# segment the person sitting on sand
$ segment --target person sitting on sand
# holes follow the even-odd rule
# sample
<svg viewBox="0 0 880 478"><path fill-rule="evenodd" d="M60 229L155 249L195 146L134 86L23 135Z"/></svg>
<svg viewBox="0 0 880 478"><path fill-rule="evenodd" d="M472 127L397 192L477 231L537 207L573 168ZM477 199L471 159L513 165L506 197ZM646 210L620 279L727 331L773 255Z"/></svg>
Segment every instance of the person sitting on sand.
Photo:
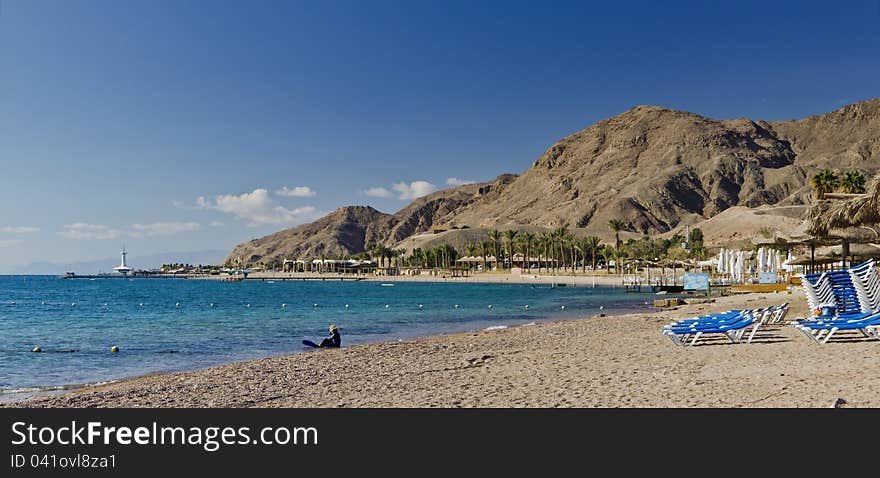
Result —
<svg viewBox="0 0 880 478"><path fill-rule="evenodd" d="M309 340L303 340L303 344L311 347L318 348L337 348L341 347L341 338L339 332L340 328L334 325L330 325L329 328L330 333L330 337L323 339L320 344L318 344Z"/></svg>
<svg viewBox="0 0 880 478"><path fill-rule="evenodd" d="M341 338L339 332L340 329L334 325L329 326L330 337L323 339L319 346L323 348L328 347L333 347L337 348L341 347Z"/></svg>

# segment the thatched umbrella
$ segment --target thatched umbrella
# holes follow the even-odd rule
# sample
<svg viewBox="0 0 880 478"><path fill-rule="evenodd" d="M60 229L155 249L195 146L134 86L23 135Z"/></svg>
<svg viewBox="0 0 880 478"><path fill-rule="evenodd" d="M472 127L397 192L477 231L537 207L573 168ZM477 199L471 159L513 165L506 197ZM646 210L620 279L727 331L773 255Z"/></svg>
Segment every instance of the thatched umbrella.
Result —
<svg viewBox="0 0 880 478"><path fill-rule="evenodd" d="M824 247L816 250L816 255L821 258L828 259L839 260L844 257L845 253L852 257L856 257L864 259L871 258L876 258L880 257L880 247L876 244L851 244L848 251L844 251L842 245Z"/></svg>
<svg viewBox="0 0 880 478"><path fill-rule="evenodd" d="M834 229L867 228L874 232L876 236L880 236L877 227L880 222L880 173L869 182L866 194L842 201L821 201L809 209L806 216L806 233L821 237L828 236Z"/></svg>
<svg viewBox="0 0 880 478"><path fill-rule="evenodd" d="M808 210L804 224L805 233L818 237L838 239L842 247L841 253L844 260L851 255L850 250L850 243L856 243L877 242L880 237L880 180L879 173L870 181L866 193L843 201L821 201Z"/></svg>

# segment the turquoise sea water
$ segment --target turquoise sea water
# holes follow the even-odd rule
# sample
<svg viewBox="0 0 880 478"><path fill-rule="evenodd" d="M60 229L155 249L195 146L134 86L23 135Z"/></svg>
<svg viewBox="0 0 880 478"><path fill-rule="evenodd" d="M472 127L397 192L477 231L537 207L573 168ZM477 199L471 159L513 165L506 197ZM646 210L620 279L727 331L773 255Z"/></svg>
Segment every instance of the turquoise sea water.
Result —
<svg viewBox="0 0 880 478"><path fill-rule="evenodd" d="M624 293L623 288L578 286L553 287L549 285L422 283L400 282L388 287L376 282L224 282L209 280L154 279L62 279L46 276L0 276L0 399L29 389L58 387L120 379L156 372L196 369L241 360L305 351L302 339L321 340L331 323L342 327L343 345L400 339L435 334L523 324L550 319L581 317L599 312L614 313L646 308L650 295ZM114 344L121 349L116 355L109 352ZM41 346L43 353L30 352L36 346Z"/></svg>

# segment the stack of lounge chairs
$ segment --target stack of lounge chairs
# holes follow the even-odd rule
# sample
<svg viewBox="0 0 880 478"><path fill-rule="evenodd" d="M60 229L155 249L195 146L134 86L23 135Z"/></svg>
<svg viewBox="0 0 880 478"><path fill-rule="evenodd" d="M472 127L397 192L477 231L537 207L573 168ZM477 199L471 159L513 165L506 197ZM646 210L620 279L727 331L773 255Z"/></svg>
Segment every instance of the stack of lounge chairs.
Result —
<svg viewBox="0 0 880 478"><path fill-rule="evenodd" d="M836 332L843 330L855 330L867 337L880 338L880 280L873 259L848 269L805 275L802 282L804 292L811 310L826 308L834 312L792 322L793 326L807 337L818 343L826 344Z"/></svg>
<svg viewBox="0 0 880 478"><path fill-rule="evenodd" d="M777 306L757 309L733 310L721 313L705 315L673 322L662 329L662 333L677 345L688 345L692 346L703 336L717 334L722 334L734 343L751 343L759 327L763 324L781 322L788 312L788 302Z"/></svg>

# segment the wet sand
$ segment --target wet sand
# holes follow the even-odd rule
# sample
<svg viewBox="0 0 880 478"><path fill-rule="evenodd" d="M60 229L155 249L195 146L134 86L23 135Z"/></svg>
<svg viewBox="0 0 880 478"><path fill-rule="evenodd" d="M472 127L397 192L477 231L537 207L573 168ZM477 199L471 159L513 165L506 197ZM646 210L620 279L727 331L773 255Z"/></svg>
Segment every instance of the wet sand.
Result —
<svg viewBox="0 0 880 478"><path fill-rule="evenodd" d="M880 341L843 332L824 347L811 342L787 324L773 324L759 330L753 344L732 344L726 339L709 339L693 347L675 346L658 331L670 321L702 313L791 302L793 308L786 321L804 316L806 307L802 294L750 294L718 298L715 303L681 306L673 310L604 317L594 317L497 330L429 337L408 341L368 344L237 363L191 372L152 375L25 401L5 406L52 407L828 407L839 397L846 401L845 407L880 407L880 380L876 372Z"/></svg>

